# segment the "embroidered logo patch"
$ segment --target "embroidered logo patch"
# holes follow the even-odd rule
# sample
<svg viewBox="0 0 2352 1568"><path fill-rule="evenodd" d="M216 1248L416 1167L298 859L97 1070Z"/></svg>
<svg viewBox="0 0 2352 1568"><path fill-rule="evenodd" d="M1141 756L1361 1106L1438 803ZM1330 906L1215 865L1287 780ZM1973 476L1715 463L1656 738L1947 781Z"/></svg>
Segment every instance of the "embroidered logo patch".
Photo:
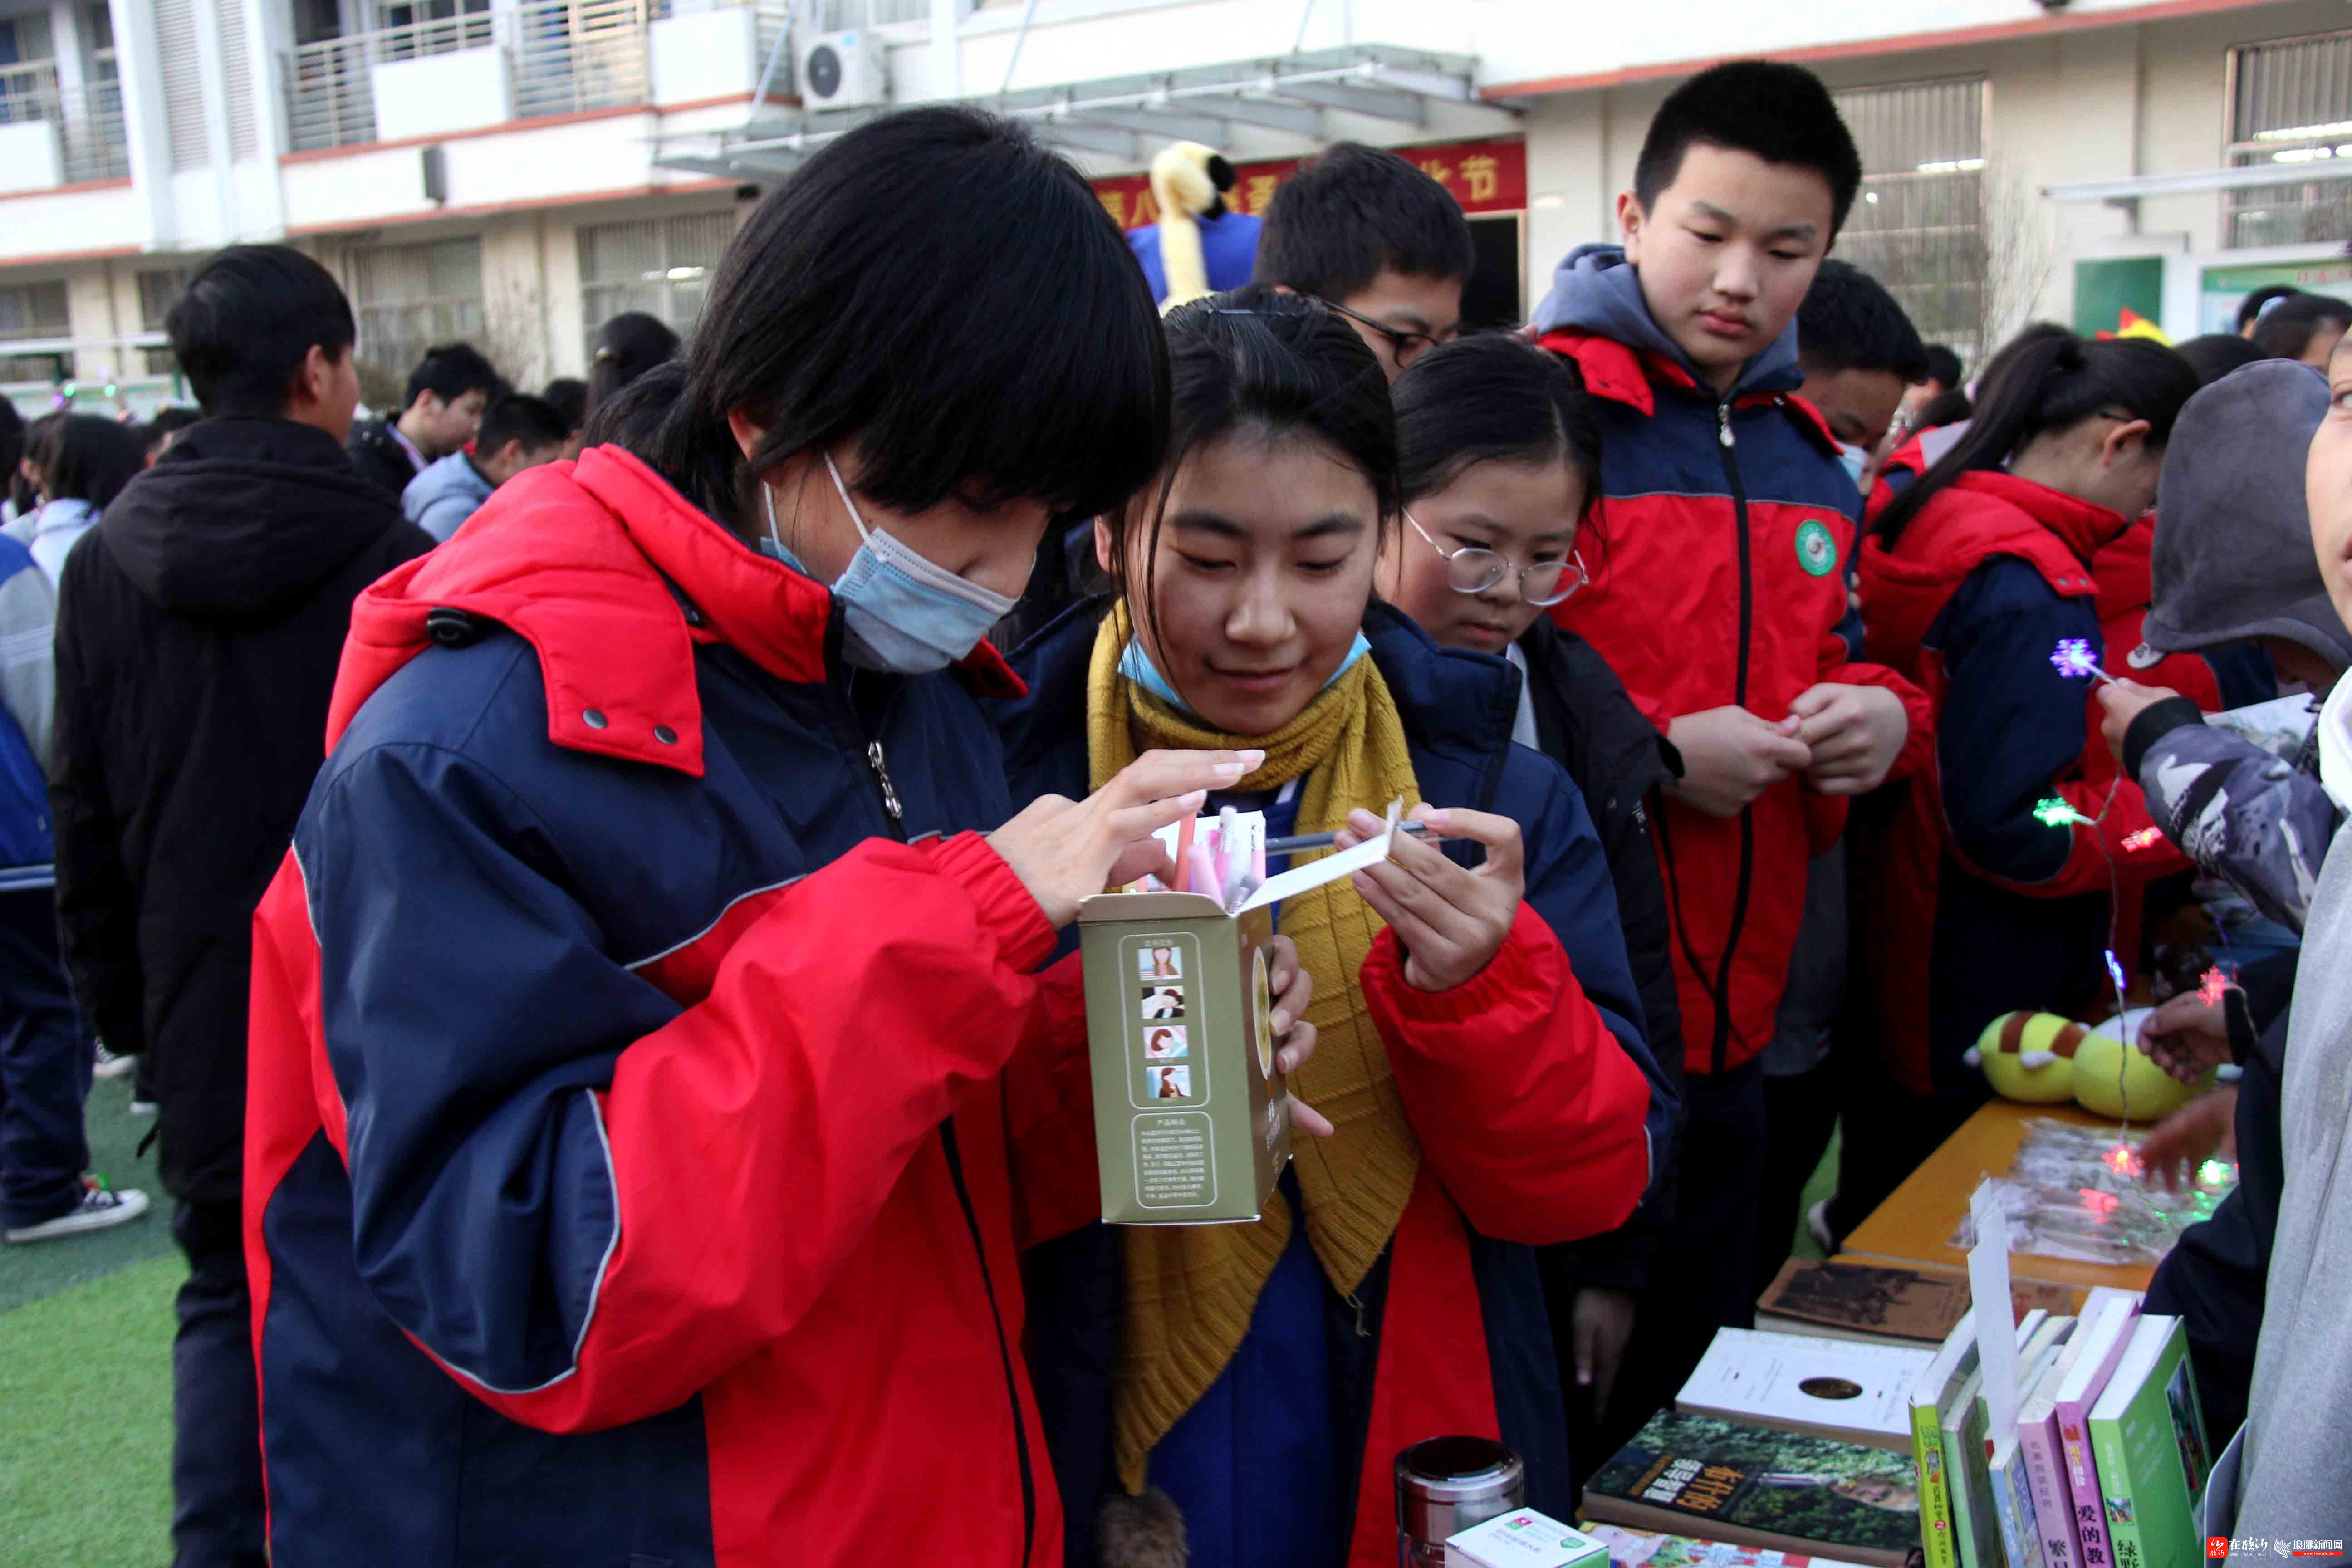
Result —
<svg viewBox="0 0 2352 1568"><path fill-rule="evenodd" d="M1837 566L1837 548L1829 529L1818 520L1811 520L1801 524L1796 532L1795 544L1798 562L1804 571L1816 577L1826 576Z"/></svg>

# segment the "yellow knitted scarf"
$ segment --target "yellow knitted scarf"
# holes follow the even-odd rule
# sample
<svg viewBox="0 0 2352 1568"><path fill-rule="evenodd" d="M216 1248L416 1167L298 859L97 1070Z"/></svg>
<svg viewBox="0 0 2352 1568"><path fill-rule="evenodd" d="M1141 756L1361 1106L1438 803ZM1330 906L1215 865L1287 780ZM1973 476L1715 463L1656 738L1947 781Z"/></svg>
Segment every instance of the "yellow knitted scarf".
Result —
<svg viewBox="0 0 2352 1568"><path fill-rule="evenodd" d="M1384 1046L1366 1009L1358 974L1383 922L1344 879L1284 901L1279 921L1316 984L1307 1016L1318 1030L1316 1054L1290 1087L1336 1125L1331 1140L1299 1139L1292 1146L1311 1246L1334 1289L1351 1296L1392 1237L1414 1183L1421 1153L1397 1094ZM1142 1491L1150 1450L1213 1383L1244 1338L1259 1294L1290 1237L1289 1205L1276 1193L1257 1224L1135 1226L1124 1231L1125 1292L1122 1352L1116 1389L1116 1456L1121 1481L1131 1494ZM1341 829L1350 808L1420 800L1402 721L1391 694L1370 658L1360 658L1276 733L1249 738L1208 730L1118 674L1131 631L1123 604L1103 622L1093 649L1087 690L1091 785L1097 789L1145 750L1259 748L1265 764L1236 787L1266 790L1301 777L1297 832Z"/></svg>

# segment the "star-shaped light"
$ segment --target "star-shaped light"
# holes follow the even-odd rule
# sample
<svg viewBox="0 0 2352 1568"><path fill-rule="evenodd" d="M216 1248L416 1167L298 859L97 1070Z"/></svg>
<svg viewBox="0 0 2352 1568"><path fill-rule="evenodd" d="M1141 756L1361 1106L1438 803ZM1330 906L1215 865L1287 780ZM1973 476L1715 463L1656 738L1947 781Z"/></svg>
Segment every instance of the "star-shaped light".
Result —
<svg viewBox="0 0 2352 1568"><path fill-rule="evenodd" d="M2197 993L2201 1003L2209 1006L2221 1005L2231 980L2218 965L2208 969L2200 978Z"/></svg>
<svg viewBox="0 0 2352 1568"><path fill-rule="evenodd" d="M2087 823L2091 820L2077 812L2060 796L2049 796L2041 800L2033 809L2033 816L2044 826L2066 826L2075 823Z"/></svg>
<svg viewBox="0 0 2352 1568"><path fill-rule="evenodd" d="M2112 681L2113 678L2098 666L2087 638L2063 638L2059 640L2049 659L2053 668L2062 677L2072 679L2101 679Z"/></svg>
<svg viewBox="0 0 2352 1568"><path fill-rule="evenodd" d="M2121 841L2123 848L2127 852L2136 852L2151 847L2161 841L2164 836L2160 828L2150 826L2126 836Z"/></svg>

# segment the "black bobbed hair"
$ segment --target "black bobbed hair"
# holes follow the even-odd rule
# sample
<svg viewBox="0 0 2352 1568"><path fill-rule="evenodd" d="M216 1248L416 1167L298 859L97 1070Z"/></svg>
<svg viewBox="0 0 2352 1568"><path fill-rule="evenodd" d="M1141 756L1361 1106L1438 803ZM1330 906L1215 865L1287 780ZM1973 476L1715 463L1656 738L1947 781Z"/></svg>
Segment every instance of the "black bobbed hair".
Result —
<svg viewBox="0 0 2352 1568"><path fill-rule="evenodd" d="M1063 518L1115 510L1159 468L1170 427L1167 343L1139 267L1082 175L1012 121L963 107L928 107L898 112L844 133L764 197L722 257L686 360L657 368L593 411L589 436L633 448L703 510L743 536L754 531L756 478L800 453L832 448L855 489L887 507L917 512L955 496L980 506L1017 499L1042 500ZM728 421L737 412L765 431L746 462Z"/></svg>

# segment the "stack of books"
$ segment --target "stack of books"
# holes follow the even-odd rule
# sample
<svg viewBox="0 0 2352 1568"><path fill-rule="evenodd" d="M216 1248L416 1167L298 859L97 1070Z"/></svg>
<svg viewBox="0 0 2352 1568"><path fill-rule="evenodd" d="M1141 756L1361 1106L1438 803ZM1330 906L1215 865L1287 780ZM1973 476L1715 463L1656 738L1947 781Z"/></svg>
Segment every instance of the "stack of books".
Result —
<svg viewBox="0 0 2352 1568"><path fill-rule="evenodd" d="M2016 1305L2012 1399L1991 1399L1964 1282L1957 1312L1937 1342L1870 1332L1723 1331L1675 1400L1588 1480L1581 1511L1616 1568L2188 1568L2204 1559L2196 1520L2211 1458L2179 1319L2144 1313L2137 1294L2094 1290L2079 1312ZM1900 1301L1946 1294L1946 1281L1917 1277L1907 1289L1867 1291L1878 1316L1916 1331L1921 1320ZM2015 1298L2075 1305L2075 1294L2024 1286ZM2003 1431L1992 1427L1998 1407L2016 1413Z"/></svg>

